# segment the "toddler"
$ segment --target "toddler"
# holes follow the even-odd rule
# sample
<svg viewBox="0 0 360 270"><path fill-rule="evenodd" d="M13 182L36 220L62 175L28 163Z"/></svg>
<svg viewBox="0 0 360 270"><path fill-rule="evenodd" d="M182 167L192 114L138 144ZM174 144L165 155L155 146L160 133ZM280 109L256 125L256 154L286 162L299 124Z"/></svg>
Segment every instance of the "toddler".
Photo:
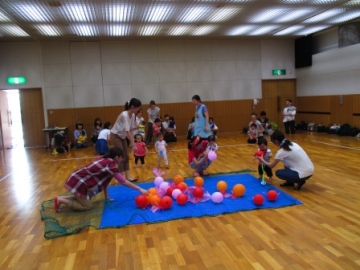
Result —
<svg viewBox="0 0 360 270"><path fill-rule="evenodd" d="M86 148L87 146L87 139L86 132L83 130L81 130L80 134L77 139L76 144L76 148Z"/></svg>
<svg viewBox="0 0 360 270"><path fill-rule="evenodd" d="M101 155L104 155L109 153L109 149L108 144L110 144L110 134L111 124L110 122L106 122L104 125L103 129L100 132L98 136L98 138L95 144L95 148L97 153Z"/></svg>
<svg viewBox="0 0 360 270"><path fill-rule="evenodd" d="M250 128L248 132L249 137L247 141L250 144L255 144L257 141L258 136L257 125L254 123L253 122L250 126Z"/></svg>
<svg viewBox="0 0 360 270"><path fill-rule="evenodd" d="M162 128L161 124L161 120L160 118L156 118L154 121L153 126L153 136L156 138L158 135L159 134L161 133L162 135L161 128Z"/></svg>
<svg viewBox="0 0 360 270"><path fill-rule="evenodd" d="M158 167L160 167L160 163L163 158L165 165L167 169L169 168L167 155L166 148L167 145L165 141L164 142L164 137L162 133L158 133L157 138L157 140L155 144L155 151L157 152L158 158Z"/></svg>
<svg viewBox="0 0 360 270"><path fill-rule="evenodd" d="M134 144L136 147L134 151L135 163L135 167L138 167L138 162L139 158L141 162L141 167L144 167L145 161L145 156L147 155L148 151L148 150L144 141L143 136L139 133L134 136L135 141Z"/></svg>
<svg viewBox="0 0 360 270"><path fill-rule="evenodd" d="M270 159L272 155L272 151L268 148L267 144L268 144L266 139L265 138L261 138L258 140L258 144L259 148L258 151L262 151L263 153L263 159L268 162L270 162ZM265 165L264 166L260 160L259 162L258 169L259 175L259 179L262 179L263 174L265 170L265 172L269 178L268 177L268 181L272 182L272 175L273 177L272 169L269 167Z"/></svg>
<svg viewBox="0 0 360 270"><path fill-rule="evenodd" d="M216 139L215 135L210 135L208 138L208 144L206 148L206 152L212 151L217 152L218 150L218 146L216 142L215 143Z"/></svg>

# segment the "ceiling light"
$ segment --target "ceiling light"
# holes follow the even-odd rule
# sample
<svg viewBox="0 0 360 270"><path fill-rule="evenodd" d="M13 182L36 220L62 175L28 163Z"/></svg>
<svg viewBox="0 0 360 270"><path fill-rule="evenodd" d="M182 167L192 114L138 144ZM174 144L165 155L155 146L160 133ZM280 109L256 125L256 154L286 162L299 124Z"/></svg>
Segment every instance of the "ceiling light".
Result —
<svg viewBox="0 0 360 270"><path fill-rule="evenodd" d="M144 36L149 36L157 34L159 32L160 28L158 25L148 25L141 27L139 31L139 35Z"/></svg>
<svg viewBox="0 0 360 270"><path fill-rule="evenodd" d="M248 25L246 26L241 26L234 28L228 32L228 35L235 36L239 35L243 35L247 33L256 27L252 25Z"/></svg>
<svg viewBox="0 0 360 270"><path fill-rule="evenodd" d="M166 20L171 14L173 9L171 7L167 6L155 6L150 8L145 16L146 19L144 20L151 22L161 22Z"/></svg>
<svg viewBox="0 0 360 270"><path fill-rule="evenodd" d="M117 5L115 6L111 6L108 8L106 8L104 12L105 12L106 21L111 22L127 22L131 20L133 9L131 6L121 5Z"/></svg>
<svg viewBox="0 0 360 270"><path fill-rule="evenodd" d="M0 11L0 21L9 21L9 18L4 14Z"/></svg>
<svg viewBox="0 0 360 270"><path fill-rule="evenodd" d="M0 29L3 29L3 31L12 36L29 36L28 34L19 27L18 26L6 25L2 25L1 27L0 25Z"/></svg>
<svg viewBox="0 0 360 270"><path fill-rule="evenodd" d="M279 23L284 22L288 22L294 20L307 14L311 12L313 10L307 9L299 9L292 11L288 11L285 15L280 17L276 20L274 20L274 22Z"/></svg>
<svg viewBox="0 0 360 270"><path fill-rule="evenodd" d="M319 22L334 16L338 14L342 13L346 11L347 10L342 8L340 9L335 9L329 10L314 16L304 21L304 23L314 23Z"/></svg>
<svg viewBox="0 0 360 270"><path fill-rule="evenodd" d="M169 31L169 35L176 36L184 35L184 34L188 33L191 29L193 27L189 26L177 26L173 28Z"/></svg>
<svg viewBox="0 0 360 270"><path fill-rule="evenodd" d="M59 32L55 27L47 25L38 25L36 26L35 26L41 33L47 36L59 36L60 34Z"/></svg>
<svg viewBox="0 0 360 270"><path fill-rule="evenodd" d="M279 16L279 15L287 13L289 11L286 9L281 8L277 8L275 9L269 9L262 11L258 13L249 20L251 22L255 22L257 23L270 21L275 20L273 19Z"/></svg>
<svg viewBox="0 0 360 270"><path fill-rule="evenodd" d="M347 12L349 13L339 15L336 19L330 20L329 23L333 23L335 24L344 22L349 21L358 17L360 17L360 11L354 11L350 12Z"/></svg>
<svg viewBox="0 0 360 270"><path fill-rule="evenodd" d="M323 26L319 26L307 27L304 29L300 31L295 33L297 35L305 35L303 36L307 35L312 34L314 33L322 30L329 27L329 25L321 25Z"/></svg>
<svg viewBox="0 0 360 270"><path fill-rule="evenodd" d="M125 36L129 35L130 29L130 27L129 26L121 25L110 25L107 30L107 34L110 36Z"/></svg>
<svg viewBox="0 0 360 270"><path fill-rule="evenodd" d="M85 6L75 5L69 5L68 8L68 12L66 13L70 18L72 21L83 22L88 22L93 20L92 16L86 8Z"/></svg>
<svg viewBox="0 0 360 270"><path fill-rule="evenodd" d="M351 1L350 1L344 4L346 6L358 6L360 4L360 0L353 0Z"/></svg>
<svg viewBox="0 0 360 270"><path fill-rule="evenodd" d="M208 21L211 22L218 22L225 21L229 19L238 13L241 9L237 8L224 8L214 12L209 18Z"/></svg>
<svg viewBox="0 0 360 270"><path fill-rule="evenodd" d="M209 10L209 7L193 7L195 8L191 8L187 9L180 20L182 22L194 22L199 20L206 15Z"/></svg>
<svg viewBox="0 0 360 270"><path fill-rule="evenodd" d="M97 29L90 25L77 25L73 27L75 31L78 36L96 36L98 33Z"/></svg>
<svg viewBox="0 0 360 270"><path fill-rule="evenodd" d="M201 27L197 27L195 31L191 34L194 35L205 35L215 30L216 27L214 26L199 26Z"/></svg>
<svg viewBox="0 0 360 270"><path fill-rule="evenodd" d="M271 31L272 31L278 27L280 26L274 25L268 25L266 26L262 26L255 29L254 31L250 32L249 31L249 35L263 35L267 34Z"/></svg>
<svg viewBox="0 0 360 270"><path fill-rule="evenodd" d="M18 6L18 8L20 11L19 13L20 15L25 17L32 21L38 22L42 22L47 21L47 17L43 11L35 6L21 5L22 6Z"/></svg>
<svg viewBox="0 0 360 270"><path fill-rule="evenodd" d="M304 28L304 26L298 25L294 26L292 26L278 32L273 35L277 35L275 36L279 35L285 35L293 33L303 28Z"/></svg>

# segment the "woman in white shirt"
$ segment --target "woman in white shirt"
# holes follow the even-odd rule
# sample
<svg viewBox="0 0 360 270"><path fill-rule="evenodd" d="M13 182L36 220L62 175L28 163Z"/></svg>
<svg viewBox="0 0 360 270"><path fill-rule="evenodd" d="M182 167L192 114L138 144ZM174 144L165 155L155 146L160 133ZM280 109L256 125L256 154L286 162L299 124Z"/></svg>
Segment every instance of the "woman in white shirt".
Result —
<svg viewBox="0 0 360 270"><path fill-rule="evenodd" d="M137 181L137 179L133 179L130 177L129 166L129 161L128 146L126 138L128 139L134 150L136 150L136 146L134 143L134 138L132 132L132 130L136 128L135 116L140 109L141 105L141 101L133 97L130 101L126 102L125 106L125 110L119 115L116 121L111 130L110 138L112 145L118 147L122 149L124 154L123 162L119 166L119 170L121 173L125 172L125 177L128 181L133 182Z"/></svg>
<svg viewBox="0 0 360 270"><path fill-rule="evenodd" d="M294 186L294 190L300 190L307 180L313 175L314 171L314 166L308 155L306 153L299 145L286 139L284 135L281 131L275 131L271 136L271 140L274 144L280 148L276 154L275 158L273 162L269 162L265 161L261 156L257 158L267 166L271 168L275 167L280 160L284 164L285 168L276 171L276 176L281 179L286 181L279 186Z"/></svg>

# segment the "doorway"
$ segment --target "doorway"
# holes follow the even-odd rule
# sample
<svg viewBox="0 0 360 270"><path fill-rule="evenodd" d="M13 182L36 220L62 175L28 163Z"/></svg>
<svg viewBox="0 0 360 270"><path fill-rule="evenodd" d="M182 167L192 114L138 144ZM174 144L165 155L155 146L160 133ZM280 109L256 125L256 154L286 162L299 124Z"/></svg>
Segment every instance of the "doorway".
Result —
<svg viewBox="0 0 360 270"><path fill-rule="evenodd" d="M6 93L8 105L10 124L11 135L11 139L12 147L24 147L23 129L20 103L19 90L17 89L12 89L10 90L4 90Z"/></svg>

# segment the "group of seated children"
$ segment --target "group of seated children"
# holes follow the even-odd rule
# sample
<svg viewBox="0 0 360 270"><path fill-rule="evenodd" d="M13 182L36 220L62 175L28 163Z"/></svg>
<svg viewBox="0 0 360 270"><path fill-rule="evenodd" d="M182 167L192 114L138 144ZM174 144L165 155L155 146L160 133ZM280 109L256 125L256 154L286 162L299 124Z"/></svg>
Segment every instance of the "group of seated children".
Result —
<svg viewBox="0 0 360 270"><path fill-rule="evenodd" d="M252 112L251 116L251 120L249 124L248 135L249 136L247 142L250 144L255 144L257 143L259 139L263 138L263 134L266 134L271 135L274 131L272 125L269 121L269 120L266 116L266 112L262 111L259 118L257 118L257 114Z"/></svg>

